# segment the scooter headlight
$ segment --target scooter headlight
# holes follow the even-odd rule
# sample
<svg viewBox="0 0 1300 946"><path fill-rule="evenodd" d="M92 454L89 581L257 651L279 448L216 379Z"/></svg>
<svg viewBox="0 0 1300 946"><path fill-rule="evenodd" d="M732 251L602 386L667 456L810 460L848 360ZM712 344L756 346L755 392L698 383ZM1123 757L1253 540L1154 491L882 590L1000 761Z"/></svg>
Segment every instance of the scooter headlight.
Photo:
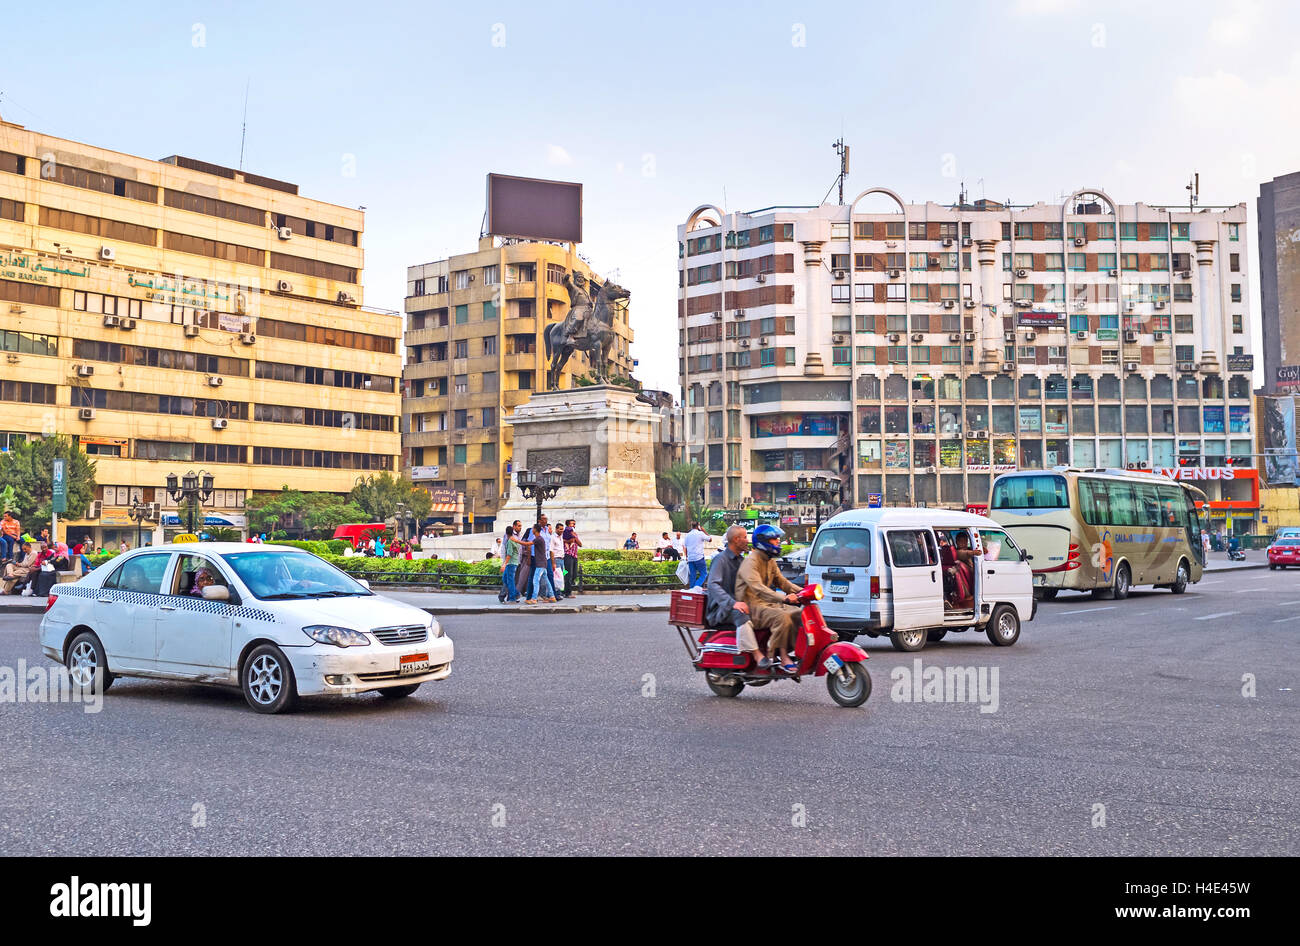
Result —
<svg viewBox="0 0 1300 946"><path fill-rule="evenodd" d="M824 596L823 590L820 584L816 584L812 587L814 587L813 596L816 600L822 600Z"/></svg>

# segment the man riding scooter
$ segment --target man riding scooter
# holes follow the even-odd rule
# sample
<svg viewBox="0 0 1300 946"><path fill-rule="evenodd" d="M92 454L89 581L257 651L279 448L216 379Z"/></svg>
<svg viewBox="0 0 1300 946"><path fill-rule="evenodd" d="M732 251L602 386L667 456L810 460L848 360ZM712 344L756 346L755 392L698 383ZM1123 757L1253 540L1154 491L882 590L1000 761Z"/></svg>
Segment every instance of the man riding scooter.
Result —
<svg viewBox="0 0 1300 946"><path fill-rule="evenodd" d="M751 654L760 668L769 668L773 662L767 659L758 646L751 621L749 604L737 600L735 587L737 574L749 545L747 532L743 526L733 524L724 535L725 548L713 558L706 586L706 618L710 627L724 627L730 625L736 627L736 643L739 651Z"/></svg>
<svg viewBox="0 0 1300 946"><path fill-rule="evenodd" d="M801 589L782 575L776 562L780 555L783 531L769 524L761 524L754 529L752 537L753 550L740 567L736 579L736 595L748 605L753 626L769 631L768 658L771 662L779 661L786 673L795 673L799 664L789 649L801 609L796 604L796 595Z"/></svg>

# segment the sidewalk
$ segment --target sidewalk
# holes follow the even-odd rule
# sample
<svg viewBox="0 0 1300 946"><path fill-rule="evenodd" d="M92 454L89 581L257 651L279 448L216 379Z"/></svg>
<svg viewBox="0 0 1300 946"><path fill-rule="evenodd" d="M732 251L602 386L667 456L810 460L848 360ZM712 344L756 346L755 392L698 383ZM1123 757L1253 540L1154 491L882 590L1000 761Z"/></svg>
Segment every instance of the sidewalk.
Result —
<svg viewBox="0 0 1300 946"><path fill-rule="evenodd" d="M1241 562L1233 562L1228 560L1226 552L1211 552L1204 570L1208 572L1216 572L1266 568L1268 563L1265 550L1251 550L1246 552L1246 560Z"/></svg>

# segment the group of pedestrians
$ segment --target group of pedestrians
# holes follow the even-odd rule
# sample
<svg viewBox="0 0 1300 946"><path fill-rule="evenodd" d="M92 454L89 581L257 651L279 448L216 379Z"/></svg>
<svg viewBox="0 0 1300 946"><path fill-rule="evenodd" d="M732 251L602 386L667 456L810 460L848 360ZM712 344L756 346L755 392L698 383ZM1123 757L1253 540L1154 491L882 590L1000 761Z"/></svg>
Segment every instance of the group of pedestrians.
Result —
<svg viewBox="0 0 1300 946"><path fill-rule="evenodd" d="M47 573L48 586L55 584L57 571L73 571L79 563L84 569L83 575L93 568L87 556L94 553L94 544L88 536L70 546L66 543L52 541L48 528L42 529L37 537L24 533L18 520L7 510L0 519L0 566L2 578L0 594L9 595L14 594L33 595L38 584L42 572Z"/></svg>
<svg viewBox="0 0 1300 946"><path fill-rule="evenodd" d="M515 520L500 539L501 577L502 586L497 599L503 603L514 603L523 600L525 604L553 603L562 598L572 597L577 567L578 550L583 544L576 530L576 520L570 519L558 533L543 514L535 524L525 530L520 520Z"/></svg>

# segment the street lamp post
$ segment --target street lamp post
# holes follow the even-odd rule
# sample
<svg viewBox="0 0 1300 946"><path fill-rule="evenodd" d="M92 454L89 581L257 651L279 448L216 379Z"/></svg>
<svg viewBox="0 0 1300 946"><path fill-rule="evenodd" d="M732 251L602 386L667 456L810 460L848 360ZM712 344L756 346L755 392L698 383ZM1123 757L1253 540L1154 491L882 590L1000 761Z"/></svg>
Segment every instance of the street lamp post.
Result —
<svg viewBox="0 0 1300 946"><path fill-rule="evenodd" d="M137 523L137 539L136 548L142 547L142 535L141 530L143 521L150 517L151 510L150 505L136 499L128 511L129 517Z"/></svg>
<svg viewBox="0 0 1300 946"><path fill-rule="evenodd" d="M188 532L194 535L195 525L194 499L206 504L210 499L213 491L213 475L204 471L191 471L178 478L177 474L169 474L166 478L166 489L170 498L178 504L189 504L188 513Z"/></svg>
<svg viewBox="0 0 1300 946"><path fill-rule="evenodd" d="M563 484L564 473L563 469L553 468L540 473L520 469L515 478L524 499L535 499L537 510L537 517L535 521L540 522L544 501L555 497Z"/></svg>
<svg viewBox="0 0 1300 946"><path fill-rule="evenodd" d="M815 531L820 529L821 513L821 507L823 503L829 503L839 500L842 485L840 480L820 475L811 477L799 477L796 483L796 493L798 502L802 504L811 503L815 504L816 514L816 522Z"/></svg>

